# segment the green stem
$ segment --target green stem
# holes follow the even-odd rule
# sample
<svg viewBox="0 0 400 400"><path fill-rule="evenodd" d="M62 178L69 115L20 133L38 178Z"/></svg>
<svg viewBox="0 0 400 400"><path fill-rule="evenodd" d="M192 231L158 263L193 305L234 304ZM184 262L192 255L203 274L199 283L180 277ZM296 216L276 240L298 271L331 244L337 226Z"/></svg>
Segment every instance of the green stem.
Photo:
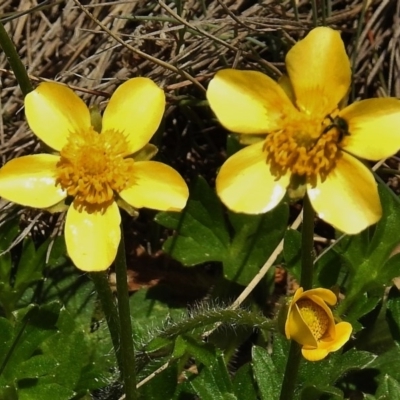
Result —
<svg viewBox="0 0 400 400"><path fill-rule="evenodd" d="M309 200L308 196L306 195L303 201L303 212L302 235L302 243L301 276L300 285L304 290L308 290L312 288L313 280L313 272L314 250L314 211Z"/></svg>
<svg viewBox="0 0 400 400"><path fill-rule="evenodd" d="M289 352L286 365L285 372L284 376L279 400L289 400L293 399L294 395L296 380L301 359L300 346L298 343L292 340L290 344Z"/></svg>
<svg viewBox="0 0 400 400"><path fill-rule="evenodd" d="M380 168L379 171L380 172L387 174L393 175L392 174L396 175L400 175L400 170L396 169L386 168Z"/></svg>
<svg viewBox="0 0 400 400"><path fill-rule="evenodd" d="M317 5L316 0L312 0L311 2L312 8L312 12L313 26L316 27L317 27L318 21L318 9Z"/></svg>
<svg viewBox="0 0 400 400"><path fill-rule="evenodd" d="M122 372L124 381L126 400L136 400L138 397L136 387L136 376L135 355L132 337L132 330L127 279L127 271L125 249L123 232L121 232L121 240L115 262L118 305L120 323L121 345L120 350L123 366Z"/></svg>
<svg viewBox="0 0 400 400"><path fill-rule="evenodd" d="M120 371L122 371L123 367L122 359L119 351L120 347L120 339L119 322L118 311L114 301L114 297L112 292L105 272L92 272L90 275L95 286L106 320L111 337L118 364Z"/></svg>
<svg viewBox="0 0 400 400"><path fill-rule="evenodd" d="M302 246L301 269L301 274L300 285L304 290L308 290L312 288L313 280L314 239L314 211L307 195L303 198L303 212L302 235ZM301 358L300 345L292 340L290 346L285 372L280 395L280 400L293 400L295 389Z"/></svg>
<svg viewBox="0 0 400 400"><path fill-rule="evenodd" d="M11 39L7 33L1 21L0 22L0 45L6 55L9 62L10 66L14 73L22 92L24 96L33 90L31 83L25 68L21 60Z"/></svg>

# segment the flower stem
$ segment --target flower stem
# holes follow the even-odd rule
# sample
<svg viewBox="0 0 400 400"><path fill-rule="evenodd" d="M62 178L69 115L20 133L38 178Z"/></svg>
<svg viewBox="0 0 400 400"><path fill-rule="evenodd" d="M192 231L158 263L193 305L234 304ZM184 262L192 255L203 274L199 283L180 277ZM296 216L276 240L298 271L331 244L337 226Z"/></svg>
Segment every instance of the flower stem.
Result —
<svg viewBox="0 0 400 400"><path fill-rule="evenodd" d="M314 211L307 195L305 195L303 203L302 243L301 272L300 285L304 290L308 290L312 288L313 280L313 261L314 257L313 253L314 243ZM292 340L290 346L286 367L281 389L280 400L293 400L295 389L298 371L301 359L300 345L296 342Z"/></svg>
<svg viewBox="0 0 400 400"><path fill-rule="evenodd" d="M312 288L313 281L313 277L314 245L314 211L312 207L309 199L306 194L303 201L303 212L302 235L302 245L301 268L301 275L300 286L303 287L304 291L308 290Z"/></svg>
<svg viewBox="0 0 400 400"><path fill-rule="evenodd" d="M121 346L119 350L122 360L123 367L122 372L124 381L126 400L137 400L135 355L132 337L132 329L130 311L127 278L127 271L124 238L122 231L121 233L121 240L115 262L118 305L120 324L120 332Z"/></svg>
<svg viewBox="0 0 400 400"><path fill-rule="evenodd" d="M295 390L296 380L301 359L300 349L300 345L296 342L292 340L290 344L289 352L286 364L285 372L282 384L280 396L279 400L289 400L293 399Z"/></svg>
<svg viewBox="0 0 400 400"><path fill-rule="evenodd" d="M25 68L21 60L11 39L7 33L1 21L0 22L0 45L6 55L9 62L10 66L14 73L22 92L24 96L33 90L31 83Z"/></svg>
<svg viewBox="0 0 400 400"><path fill-rule="evenodd" d="M106 320L111 337L118 365L121 372L123 368L123 365L121 355L119 350L120 348L120 332L118 312L117 308L114 301L114 297L110 288L106 273L102 272L92 272L90 275L94 284L101 303L102 309L105 315Z"/></svg>

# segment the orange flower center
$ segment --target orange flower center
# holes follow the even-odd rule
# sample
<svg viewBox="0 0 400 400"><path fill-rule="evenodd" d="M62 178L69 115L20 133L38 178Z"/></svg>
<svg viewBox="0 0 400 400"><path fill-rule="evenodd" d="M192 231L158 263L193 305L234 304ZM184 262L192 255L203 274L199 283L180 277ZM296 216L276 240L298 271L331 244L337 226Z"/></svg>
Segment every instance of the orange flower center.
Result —
<svg viewBox="0 0 400 400"><path fill-rule="evenodd" d="M328 328L329 324L329 317L326 313L324 309L312 301L308 299L301 299L296 304L304 321L307 325L311 331L315 339L318 340L325 334Z"/></svg>
<svg viewBox="0 0 400 400"><path fill-rule="evenodd" d="M114 195L133 184L132 174L134 166L134 159L126 158L128 145L127 140L121 132L113 130L109 130L99 134L92 128L88 130L70 133L67 143L60 152L60 160L57 165L57 183L71 196L75 197L78 206L99 209L107 206L113 201Z"/></svg>
<svg viewBox="0 0 400 400"><path fill-rule="evenodd" d="M342 156L338 145L344 134L338 124L334 123L334 119L327 117L322 121L302 113L300 113L287 119L284 123L283 128L275 131L267 135L264 145L264 149L267 153L267 160L271 169L271 173L279 179L289 171L293 174L298 176L304 178L306 182L314 186L316 185L318 175L323 182L329 173L336 167L337 160Z"/></svg>

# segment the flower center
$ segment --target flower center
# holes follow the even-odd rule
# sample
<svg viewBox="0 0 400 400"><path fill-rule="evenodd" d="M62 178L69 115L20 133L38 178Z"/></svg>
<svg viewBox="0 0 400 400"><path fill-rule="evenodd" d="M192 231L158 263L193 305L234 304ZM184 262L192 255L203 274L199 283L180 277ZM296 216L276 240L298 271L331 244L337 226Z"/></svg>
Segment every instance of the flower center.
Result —
<svg viewBox="0 0 400 400"><path fill-rule="evenodd" d="M57 164L57 182L70 196L74 196L78 206L101 209L113 201L114 194L119 192L133 184L132 174L134 166L134 160L130 158L124 158L130 153L127 153L128 143L121 131L109 130L99 134L92 127L88 130L70 133L67 143L60 152L60 160Z"/></svg>
<svg viewBox="0 0 400 400"><path fill-rule="evenodd" d="M318 340L324 335L328 328L329 324L329 318L324 309L312 301L308 299L300 300L296 303L298 307L304 321L307 325L311 331L316 340Z"/></svg>
<svg viewBox="0 0 400 400"><path fill-rule="evenodd" d="M273 132L267 135L264 145L264 149L267 153L267 161L270 166L272 174L278 179L289 171L293 174L305 178L306 182L315 187L318 175L323 182L328 175L334 168L341 155L338 145L343 135L338 125L331 122L334 120L328 117L322 121L303 114L293 117L285 123L284 128Z"/></svg>

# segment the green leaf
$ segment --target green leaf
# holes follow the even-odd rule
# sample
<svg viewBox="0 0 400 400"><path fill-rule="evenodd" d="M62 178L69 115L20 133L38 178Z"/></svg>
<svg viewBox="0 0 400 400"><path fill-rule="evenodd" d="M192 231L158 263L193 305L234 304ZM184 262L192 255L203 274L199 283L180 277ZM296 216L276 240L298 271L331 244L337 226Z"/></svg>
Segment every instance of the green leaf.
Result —
<svg viewBox="0 0 400 400"><path fill-rule="evenodd" d="M266 350L258 346L254 346L252 350L252 365L254 373L255 378L258 385L260 396L262 400L277 400L279 397L281 384L280 383L281 379L278 375L275 365L272 361L271 357Z"/></svg>
<svg viewBox="0 0 400 400"><path fill-rule="evenodd" d="M151 380L140 389L140 393L141 393L144 399L161 400L172 399L176 390L177 386L177 380L178 372L176 364L170 364L167 369L158 374Z"/></svg>
<svg viewBox="0 0 400 400"><path fill-rule="evenodd" d="M201 372L198 377L192 380L191 383L192 387L197 395L203 400L239 400L234 393L227 392L222 388L220 386L220 381L218 381L218 377L212 372L216 372L205 367Z"/></svg>
<svg viewBox="0 0 400 400"><path fill-rule="evenodd" d="M297 231L292 229L288 229L285 234L284 239L283 255L286 264L285 267L296 280L300 282L301 268L301 233Z"/></svg>
<svg viewBox="0 0 400 400"><path fill-rule="evenodd" d="M322 398L332 400L339 400L343 399L343 392L339 389L334 387L328 386L315 385L311 385L302 389L300 396L301 400L318 400Z"/></svg>
<svg viewBox="0 0 400 400"><path fill-rule="evenodd" d="M379 275L376 280L377 283L381 283L383 285L387 285L392 279L397 277L399 276L400 266L400 253L399 253L395 255L389 258L389 259L384 265Z"/></svg>
<svg viewBox="0 0 400 400"><path fill-rule="evenodd" d="M380 384L376 392L375 396L377 400L400 400L400 383L389 375L384 375L380 380Z"/></svg>
<svg viewBox="0 0 400 400"><path fill-rule="evenodd" d="M224 271L225 278L245 286L251 281L274 250L281 240L287 228L288 214L288 204L282 203L270 212L260 215L252 215L238 214L230 212L229 217L231 223L235 231L233 238L226 257L223 259Z"/></svg>
<svg viewBox="0 0 400 400"><path fill-rule="evenodd" d="M68 388L66 388L56 383L41 383L40 381L33 385L29 382L29 386L21 386L19 392L19 400L30 400L34 399L47 400L71 400L76 394L76 392Z"/></svg>
<svg viewBox="0 0 400 400"><path fill-rule="evenodd" d="M390 255L398 242L398 229L400 218L400 203L394 199L393 195L386 186L379 185L379 190L383 211L383 216L376 226L368 228L358 235L348 236L341 240L334 248L345 262L350 274L349 275L346 286L346 297L339 308L341 313L346 312L352 303L355 302L359 295L366 292L379 289L386 285L390 284L392 278L398 275L398 266L399 258L395 257L388 261Z"/></svg>
<svg viewBox="0 0 400 400"><path fill-rule="evenodd" d="M172 355L173 358L180 358L184 356L187 351L187 341L183 338L180 336L178 336L175 341L174 345L174 349Z"/></svg>
<svg viewBox="0 0 400 400"><path fill-rule="evenodd" d="M75 323L80 325L81 329L87 332L90 331L93 316L96 304L96 296L94 290L94 284L89 278L87 274L83 274L69 262L67 264L64 257L65 251L65 244L63 240L57 243L56 248L52 247L52 252L53 256L48 271L46 280L42 286L41 291L37 291L37 297L39 302L50 302L56 300L60 300L73 318Z"/></svg>
<svg viewBox="0 0 400 400"><path fill-rule="evenodd" d="M24 362L19 365L18 370L18 380L23 379L31 378L36 379L42 376L45 376L53 372L57 365L57 361L55 360L53 356L39 354L30 358Z"/></svg>
<svg viewBox="0 0 400 400"><path fill-rule="evenodd" d="M376 356L368 352L351 349L351 350L342 354L339 352L332 353L328 358L318 362L309 362L304 360L300 370L300 380L306 382L305 386L327 387L334 384L343 376L349 372L362 369L369 367L376 358Z"/></svg>
<svg viewBox="0 0 400 400"><path fill-rule="evenodd" d="M378 223L368 249L368 254L370 254L373 262L377 264L381 264L388 259L394 248L398 243L398 238L400 215L400 202L398 197L385 185L379 185L378 186L383 212L382 218Z"/></svg>
<svg viewBox="0 0 400 400"><path fill-rule="evenodd" d="M14 288L22 293L28 285L42 278L43 277L42 273L45 266L46 256L49 244L49 240L44 243L36 250L32 239L28 237L24 240L21 257L18 266Z"/></svg>
<svg viewBox="0 0 400 400"><path fill-rule="evenodd" d="M216 362L217 358L217 354L215 349L213 345L206 343L200 342L189 336L184 336L180 339L185 342L187 352L195 358L196 362L202 364L211 369Z"/></svg>
<svg viewBox="0 0 400 400"><path fill-rule="evenodd" d="M280 241L287 227L288 213L288 205L283 203L270 212L260 215L247 215L228 212L229 219L234 231L231 236L226 223L224 213L219 200L214 191L210 189L203 179L199 178L196 182L185 210L181 214L173 213L159 213L155 220L167 228L178 230L178 234L167 239L163 247L166 252L186 266L191 266L209 261L218 261L223 263L224 275L227 279L246 286L258 271Z"/></svg>
<svg viewBox="0 0 400 400"><path fill-rule="evenodd" d="M224 394L220 390L218 384L215 380L210 370L205 367L201 372L195 379L191 380L191 385L193 389L200 399L205 400L224 400Z"/></svg>
<svg viewBox="0 0 400 400"><path fill-rule="evenodd" d="M9 344L13 336L14 330L13 326L10 321L5 318L0 318L0 366L3 355L7 352L9 348Z"/></svg>
<svg viewBox="0 0 400 400"><path fill-rule="evenodd" d="M224 399L225 398L232 398L225 396L225 394L233 394L233 387L225 361L223 354L218 352L216 359L216 362L212 365L210 369L213 373L218 383L221 390L224 393ZM236 398L236 396L231 397Z"/></svg>
<svg viewBox="0 0 400 400"><path fill-rule="evenodd" d="M10 384L0 387L0 399L13 400L19 400L17 389L15 385L16 384Z"/></svg>
<svg viewBox="0 0 400 400"><path fill-rule="evenodd" d="M258 400L256 385L253 374L251 364L247 363L240 368L235 374L233 380L233 391L238 399L254 400Z"/></svg>
<svg viewBox="0 0 400 400"><path fill-rule="evenodd" d="M13 218L1 224L0 231L0 254L8 250L17 234L19 229L19 218ZM11 270L11 256L10 252L6 252L0 256L0 281L5 283L9 283Z"/></svg>
<svg viewBox="0 0 400 400"><path fill-rule="evenodd" d="M201 343L190 337L185 337L184 339L187 344L187 350L195 359L199 370L201 371L199 375L191 381L192 389L199 395L201 399L212 399L211 395L214 395L214 399L230 400L236 400L227 368L224 359L223 355L208 343Z"/></svg>
<svg viewBox="0 0 400 400"><path fill-rule="evenodd" d="M393 340L395 340L399 346L400 344L400 292L394 285L389 292L387 304L386 317Z"/></svg>
<svg viewBox="0 0 400 400"><path fill-rule="evenodd" d="M141 342L148 340L149 332L150 330L154 331L157 327L161 327L167 318L171 320L175 318L180 319L184 312L183 308L174 307L169 305L167 301L169 296L167 292L163 292L162 288L155 289L142 289L136 292L130 298L130 307L132 314L132 324L133 332L136 341ZM152 345L157 347L156 342Z"/></svg>
<svg viewBox="0 0 400 400"><path fill-rule="evenodd" d="M71 264L68 260L66 256L66 249L65 240L63 236L57 236L54 240L52 244L51 250L48 261L48 265L54 267L54 268L58 267L63 266L68 263Z"/></svg>
<svg viewBox="0 0 400 400"><path fill-rule="evenodd" d="M380 296L370 296L366 293L360 294L358 298L353 302L351 307L347 311L346 320L356 326L358 320L362 317L374 310L381 303L382 297ZM358 329L354 331L358 331Z"/></svg>
<svg viewBox="0 0 400 400"><path fill-rule="evenodd" d="M163 249L176 259L186 266L191 266L208 261L222 261L227 249L229 242L229 235L227 229L221 204L215 193L207 184L203 178L198 178L190 192L190 197L186 207L182 213L163 212L156 215L155 221L168 228L178 230L178 235L168 238L164 244Z"/></svg>
<svg viewBox="0 0 400 400"><path fill-rule="evenodd" d="M26 313L21 314L22 318L15 325L13 337L9 339L6 345L6 352L0 355L1 377L5 382L9 382L19 377L19 371L23 362L32 357L39 346L43 341L57 333L56 323L58 319L61 306L56 302L40 307L30 307Z"/></svg>
<svg viewBox="0 0 400 400"><path fill-rule="evenodd" d="M379 373L383 375L387 375L387 374L391 376L398 381L400 381L400 349L397 345L388 351L380 355L373 361L369 367L376 369Z"/></svg>
<svg viewBox="0 0 400 400"><path fill-rule="evenodd" d="M229 157L244 147L241 144L239 135L235 134L229 134L227 137L227 143L226 147L227 151L227 156Z"/></svg>
<svg viewBox="0 0 400 400"><path fill-rule="evenodd" d="M287 357L289 350L290 341L285 338L282 334L275 334L273 340L273 349L271 357L273 361L277 371L278 375L283 378L286 366Z"/></svg>
<svg viewBox="0 0 400 400"><path fill-rule="evenodd" d="M318 260L315 265L315 270L314 287L330 288L336 285L342 286L345 281L347 271L343 266L344 263L342 258L334 251L328 251L321 256Z"/></svg>
<svg viewBox="0 0 400 400"><path fill-rule="evenodd" d="M57 384L72 391L84 393L88 390L93 390L105 386L112 375L110 370L114 365L114 359L110 355L104 356L110 352L110 347L104 352L98 352L96 346L96 341L91 342L92 336L82 330L79 324L75 324L74 318L67 309L63 308L60 313L59 321L57 323L58 333L45 341L41 346L42 353L47 356L51 356L57 365L45 376L40 380L40 384Z"/></svg>

